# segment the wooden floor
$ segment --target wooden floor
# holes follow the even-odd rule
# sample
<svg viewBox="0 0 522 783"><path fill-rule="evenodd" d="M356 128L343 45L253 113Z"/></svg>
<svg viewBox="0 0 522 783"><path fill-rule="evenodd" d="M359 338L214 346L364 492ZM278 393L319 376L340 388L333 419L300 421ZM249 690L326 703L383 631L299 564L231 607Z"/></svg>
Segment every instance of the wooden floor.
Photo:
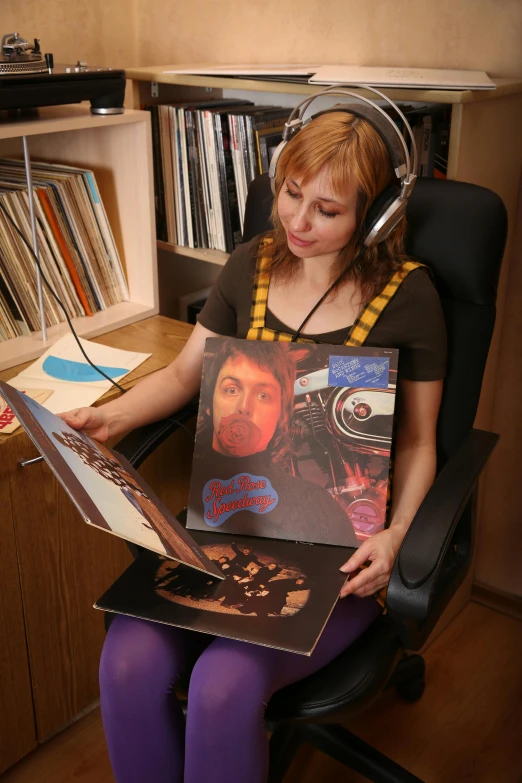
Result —
<svg viewBox="0 0 522 783"><path fill-rule="evenodd" d="M347 724L350 729L404 766L428 783L522 783L522 622L472 602L446 629L426 652L427 672L427 687L423 698L416 704L404 704L392 691L388 692L359 720ZM105 746L99 711L96 709L27 757L0 778L4 783L114 783ZM362 783L363 778L308 747L303 747L296 757L284 783Z"/></svg>

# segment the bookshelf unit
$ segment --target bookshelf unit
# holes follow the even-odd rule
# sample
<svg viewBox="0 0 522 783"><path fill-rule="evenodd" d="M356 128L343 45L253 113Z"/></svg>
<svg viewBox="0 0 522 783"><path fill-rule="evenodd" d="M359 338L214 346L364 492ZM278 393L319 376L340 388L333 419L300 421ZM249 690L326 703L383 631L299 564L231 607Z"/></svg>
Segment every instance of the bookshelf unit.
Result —
<svg viewBox="0 0 522 783"><path fill-rule="evenodd" d="M451 108L451 126L448 162L448 178L477 184L492 188L504 199L509 212L515 208L514 189L521 157L518 129L522 120L522 81L513 79L493 79L498 87L494 90L473 91L469 90L387 89L381 90L391 99L400 103L436 104ZM291 108L306 97L322 90L325 86L216 76L166 73L172 66L152 66L126 69L127 76L133 83L133 104L135 108L151 104L190 100L206 100L242 97L263 105L278 103ZM222 266L228 255L219 251L186 247L158 241L158 249ZM347 88L368 98L376 97L362 88ZM183 69L190 66L178 65Z"/></svg>
<svg viewBox="0 0 522 783"><path fill-rule="evenodd" d="M0 156L22 157L22 136L27 136L31 160L68 164L93 169L127 278L130 300L116 304L90 317L76 318L73 322L78 333L85 338L102 334L158 313L158 294L150 120L149 112L127 110L121 115L96 116L91 114L89 106L83 104L41 108L36 115L11 119L6 112L0 112ZM42 342L40 331L0 343L0 370L37 358L54 342L69 331L65 322L48 329L48 341Z"/></svg>

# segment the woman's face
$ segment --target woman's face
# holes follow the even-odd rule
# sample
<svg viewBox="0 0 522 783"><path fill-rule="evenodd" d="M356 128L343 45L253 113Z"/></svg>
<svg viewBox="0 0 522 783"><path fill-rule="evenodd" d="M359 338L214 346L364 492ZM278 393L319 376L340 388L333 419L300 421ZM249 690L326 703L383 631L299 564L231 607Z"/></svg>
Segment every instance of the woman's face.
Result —
<svg viewBox="0 0 522 783"><path fill-rule="evenodd" d="M271 371L260 366L242 354L227 359L219 371L213 397L213 438L212 447L220 453L236 456L243 456L264 451L273 436L281 415L281 386Z"/></svg>
<svg viewBox="0 0 522 783"><path fill-rule="evenodd" d="M343 194L337 194L332 191L329 181L327 169L323 169L317 177L303 184L302 179L290 175L285 180L279 194L277 203L278 213L287 236L288 247L293 254L300 258L311 258L322 257L332 262L337 255L349 242L356 228L356 187L350 184Z"/></svg>

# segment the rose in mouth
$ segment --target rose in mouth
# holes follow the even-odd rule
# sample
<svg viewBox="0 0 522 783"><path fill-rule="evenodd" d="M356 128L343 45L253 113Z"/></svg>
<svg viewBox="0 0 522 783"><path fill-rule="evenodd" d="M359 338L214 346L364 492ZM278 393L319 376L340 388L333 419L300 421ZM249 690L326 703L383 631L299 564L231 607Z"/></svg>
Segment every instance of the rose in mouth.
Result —
<svg viewBox="0 0 522 783"><path fill-rule="evenodd" d="M223 451L233 456L246 456L255 452L257 446L262 437L262 433L259 427L249 419L236 414L232 414L221 419L217 434L217 438Z"/></svg>

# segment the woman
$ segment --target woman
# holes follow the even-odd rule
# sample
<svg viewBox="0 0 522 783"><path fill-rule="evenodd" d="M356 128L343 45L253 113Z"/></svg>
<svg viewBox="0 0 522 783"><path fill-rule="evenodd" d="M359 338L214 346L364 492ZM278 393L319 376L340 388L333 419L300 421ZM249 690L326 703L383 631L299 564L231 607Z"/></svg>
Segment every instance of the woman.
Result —
<svg viewBox="0 0 522 783"><path fill-rule="evenodd" d="M143 381L121 398L98 408L79 409L63 415L68 423L101 440L171 414L193 398L199 387L205 339L214 335L291 340L300 326L303 339L334 344L349 343L363 315L373 314L363 336L367 345L400 348L393 496L389 528L366 540L342 568L349 575L367 561L372 563L349 580L311 658L219 638L211 640L191 632L119 616L110 627L102 656L100 676L102 715L112 764L117 783L172 782L261 783L267 779L268 754L263 714L272 692L321 668L355 640L381 612L374 595L388 584L392 565L405 534L436 473L435 430L441 395L445 356L444 322L436 292L425 269L403 265L404 221L381 243L360 255L365 214L376 197L395 178L388 151L379 134L368 122L342 110L317 116L288 143L277 162L274 231L237 249L228 260L191 336L178 358L168 367ZM172 689L181 673L192 667L186 725ZM393 277L395 295L375 299ZM307 321L306 317L335 280L337 284Z"/></svg>

